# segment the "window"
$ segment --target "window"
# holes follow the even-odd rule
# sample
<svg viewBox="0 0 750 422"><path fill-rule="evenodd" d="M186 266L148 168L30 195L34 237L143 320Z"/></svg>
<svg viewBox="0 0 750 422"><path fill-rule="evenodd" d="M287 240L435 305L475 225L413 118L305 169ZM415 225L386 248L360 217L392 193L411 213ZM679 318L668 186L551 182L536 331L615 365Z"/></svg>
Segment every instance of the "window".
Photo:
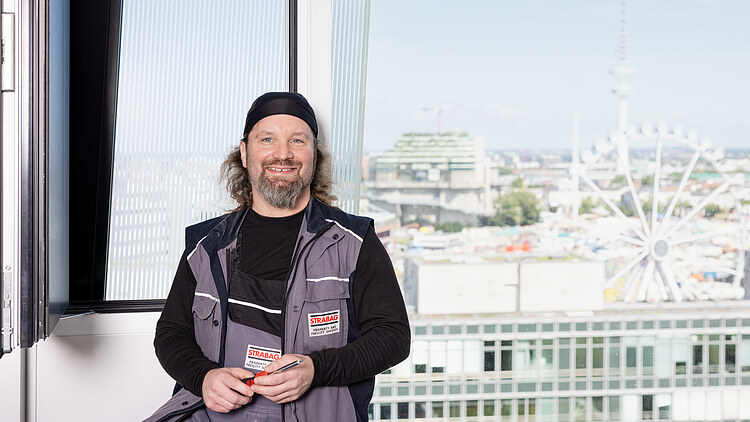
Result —
<svg viewBox="0 0 750 422"><path fill-rule="evenodd" d="M735 369L736 357L735 359L736 345L732 343L736 341L736 335L727 335L726 340L724 357L725 367L725 372L731 374L735 374Z"/></svg>
<svg viewBox="0 0 750 422"><path fill-rule="evenodd" d="M425 402L415 402L415 412L414 417L418 419L422 419L426 418L426 406Z"/></svg>
<svg viewBox="0 0 750 422"><path fill-rule="evenodd" d="M576 338L576 351L575 355L576 365L576 377L587 377L587 347L586 349L587 342L587 338Z"/></svg>
<svg viewBox="0 0 750 422"><path fill-rule="evenodd" d="M620 420L620 396L608 396L609 412L609 416L610 420Z"/></svg>
<svg viewBox="0 0 750 422"><path fill-rule="evenodd" d="M483 415L486 416L494 416L495 414L495 402L490 400L487 400L483 401Z"/></svg>
<svg viewBox="0 0 750 422"><path fill-rule="evenodd" d="M654 415L653 412L653 395L642 395L642 420L652 420Z"/></svg>
<svg viewBox="0 0 750 422"><path fill-rule="evenodd" d="M456 417L460 417L461 415L461 406L460 402L456 401L451 401L449 404L449 415L451 418Z"/></svg>
<svg viewBox="0 0 750 422"><path fill-rule="evenodd" d="M493 341L485 341L484 344L485 349L484 352L484 371L495 371L495 352L494 348L495 342Z"/></svg>
<svg viewBox="0 0 750 422"><path fill-rule="evenodd" d="M502 399L501 402L501 410L500 414L502 418L500 419L504 421L509 421L511 420L512 412L512 400L508 399Z"/></svg>
<svg viewBox="0 0 750 422"><path fill-rule="evenodd" d="M270 90L287 90L287 1L277 0L261 4L236 2L220 7L197 1L173 3L127 0L122 2L122 20L118 68L112 180L112 194L106 276L106 300L165 298L184 246L184 227L223 213L230 206L225 197L217 201L217 172L229 149L238 144L250 99ZM209 55L203 60L196 60L195 51L202 51ZM255 69L250 78L247 69ZM173 13L178 6L181 14Z"/></svg>
<svg viewBox="0 0 750 422"><path fill-rule="evenodd" d="M443 417L444 402L432 402L432 416L435 417Z"/></svg>
<svg viewBox="0 0 750 422"><path fill-rule="evenodd" d="M742 341L740 346L741 350L740 361L741 372L746 373L750 373L750 335L742 335Z"/></svg>
<svg viewBox="0 0 750 422"><path fill-rule="evenodd" d="M698 335L693 337L692 356L693 374L703 374L703 353L704 347L702 343L703 341L703 336Z"/></svg>
<svg viewBox="0 0 750 422"><path fill-rule="evenodd" d="M391 419L391 404L387 403L388 404L381 404L380 407L380 419L385 419L383 420Z"/></svg>
<svg viewBox="0 0 750 422"><path fill-rule="evenodd" d="M478 402L474 400L470 400L472 401L467 401L466 406L466 416L469 417L474 417L478 416Z"/></svg>
<svg viewBox="0 0 750 422"><path fill-rule="evenodd" d="M407 402L400 402L398 403L397 404L397 415L399 419L408 419L410 415L409 414L409 403Z"/></svg>
<svg viewBox="0 0 750 422"><path fill-rule="evenodd" d="M625 352L625 358L626 376L635 376L637 368L637 338L633 337L624 337L624 344L626 345Z"/></svg>

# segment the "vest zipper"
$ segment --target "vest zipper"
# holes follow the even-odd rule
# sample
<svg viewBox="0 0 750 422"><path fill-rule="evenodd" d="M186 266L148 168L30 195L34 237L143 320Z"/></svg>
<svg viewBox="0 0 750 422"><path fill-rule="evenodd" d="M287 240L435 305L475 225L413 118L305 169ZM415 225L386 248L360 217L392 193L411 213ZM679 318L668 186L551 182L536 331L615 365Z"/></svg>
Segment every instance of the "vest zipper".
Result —
<svg viewBox="0 0 750 422"><path fill-rule="evenodd" d="M292 283L296 274L299 262L304 251L312 242L318 238L335 223L329 223L329 224L316 233L315 235L300 248L299 247L302 237L299 240L293 256L291 270L289 276L286 281L286 285L282 306L282 336L281 353L283 356L285 347L286 315L286 310L287 298L292 286ZM296 414L296 406L294 406L294 402L290 402L295 419L298 421L299 419ZM282 404L282 422L285 421L285 417ZM296 343L296 329L295 332L292 344Z"/></svg>

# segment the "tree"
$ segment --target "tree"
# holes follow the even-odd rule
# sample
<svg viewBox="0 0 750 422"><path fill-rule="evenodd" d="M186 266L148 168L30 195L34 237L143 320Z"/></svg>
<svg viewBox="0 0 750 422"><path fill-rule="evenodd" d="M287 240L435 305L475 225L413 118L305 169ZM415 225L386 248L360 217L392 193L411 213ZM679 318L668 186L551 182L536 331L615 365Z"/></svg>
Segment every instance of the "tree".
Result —
<svg viewBox="0 0 750 422"><path fill-rule="evenodd" d="M712 219L714 216L722 211L719 205L712 203L708 203L704 208L704 214L705 218Z"/></svg>
<svg viewBox="0 0 750 422"><path fill-rule="evenodd" d="M500 176L512 174L512 170L510 168L506 167L501 167L498 169L498 173Z"/></svg>
<svg viewBox="0 0 750 422"><path fill-rule="evenodd" d="M641 181L641 185L644 186L652 186L654 181L653 176L649 175L646 175L642 177Z"/></svg>
<svg viewBox="0 0 750 422"><path fill-rule="evenodd" d="M585 214L590 212L596 207L596 203L594 202L592 198L587 196L581 200L579 211L580 214Z"/></svg>
<svg viewBox="0 0 750 422"><path fill-rule="evenodd" d="M461 232L464 226L461 222L455 221L450 222L442 223L436 225L434 229L441 231L445 233L452 233Z"/></svg>
<svg viewBox="0 0 750 422"><path fill-rule="evenodd" d="M528 225L538 222L540 213L538 200L534 194L526 190L520 190L505 194L500 196L496 203L498 210L497 214L490 219L490 224L502 226Z"/></svg>
<svg viewBox="0 0 750 422"><path fill-rule="evenodd" d="M522 177L518 177L511 182L511 188L518 189L522 189L524 186L524 180Z"/></svg>
<svg viewBox="0 0 750 422"><path fill-rule="evenodd" d="M620 186L625 184L626 183L626 179L624 175L620 174L618 175L617 175L612 179L611 184L615 186Z"/></svg>

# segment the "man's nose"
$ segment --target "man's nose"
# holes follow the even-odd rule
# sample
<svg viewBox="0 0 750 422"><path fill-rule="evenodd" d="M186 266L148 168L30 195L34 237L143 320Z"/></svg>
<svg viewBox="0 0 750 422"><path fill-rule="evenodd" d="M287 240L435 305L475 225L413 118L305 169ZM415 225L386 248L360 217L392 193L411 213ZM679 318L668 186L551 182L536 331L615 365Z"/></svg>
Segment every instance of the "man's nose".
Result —
<svg viewBox="0 0 750 422"><path fill-rule="evenodd" d="M275 150L275 158L282 159L289 159L293 158L293 156L292 151L287 142L280 142Z"/></svg>

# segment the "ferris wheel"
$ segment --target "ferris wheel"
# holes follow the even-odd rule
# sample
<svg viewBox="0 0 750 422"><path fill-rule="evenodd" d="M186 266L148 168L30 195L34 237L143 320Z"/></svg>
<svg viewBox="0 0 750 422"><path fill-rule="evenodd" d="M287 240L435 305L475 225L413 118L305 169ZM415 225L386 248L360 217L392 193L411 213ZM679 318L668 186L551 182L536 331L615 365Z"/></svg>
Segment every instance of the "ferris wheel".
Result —
<svg viewBox="0 0 750 422"><path fill-rule="evenodd" d="M584 229L588 258L604 261L607 274L605 291L609 300L640 301L725 300L744 298L741 282L745 275L745 263L748 246L748 218L750 207L738 199L738 191L746 188L743 174L734 172L725 165L723 149L711 147L710 139L699 137L695 131L685 131L678 125L644 124L639 127L631 126L623 132L613 131L608 138L596 140L593 150L584 150L571 167L571 175L581 197L589 196L597 198L598 210L606 216L587 222L574 218L574 223Z"/></svg>

